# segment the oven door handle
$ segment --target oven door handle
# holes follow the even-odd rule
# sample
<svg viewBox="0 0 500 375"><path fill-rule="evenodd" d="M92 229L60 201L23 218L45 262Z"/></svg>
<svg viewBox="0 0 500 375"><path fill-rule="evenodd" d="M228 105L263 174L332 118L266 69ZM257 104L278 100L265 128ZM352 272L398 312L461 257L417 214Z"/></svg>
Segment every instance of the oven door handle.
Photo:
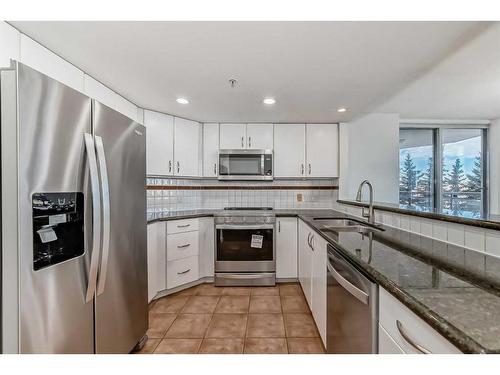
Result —
<svg viewBox="0 0 500 375"><path fill-rule="evenodd" d="M256 229L274 229L274 224L265 224L245 225L234 225L223 224L219 225L216 225L216 229L235 230Z"/></svg>

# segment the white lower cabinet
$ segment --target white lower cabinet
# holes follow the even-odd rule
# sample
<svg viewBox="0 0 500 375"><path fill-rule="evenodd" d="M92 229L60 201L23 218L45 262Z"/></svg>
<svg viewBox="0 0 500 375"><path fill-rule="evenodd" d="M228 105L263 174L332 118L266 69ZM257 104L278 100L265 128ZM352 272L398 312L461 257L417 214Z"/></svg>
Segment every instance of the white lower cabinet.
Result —
<svg viewBox="0 0 500 375"><path fill-rule="evenodd" d="M299 231L298 268L299 280L306 299L308 303L322 340L326 348L326 340L327 334L326 330L327 310L327 242L320 235L301 220L299 220Z"/></svg>
<svg viewBox="0 0 500 375"><path fill-rule="evenodd" d="M301 220L299 220L298 228L299 234L298 259L298 278L306 300L310 308L312 308L312 253L309 240L311 235L311 229Z"/></svg>
<svg viewBox="0 0 500 375"><path fill-rule="evenodd" d="M147 228L148 244L148 298L150 302L159 292L163 295L170 290L203 278L214 276L214 217L204 217L202 218L173 220L148 224Z"/></svg>
<svg viewBox="0 0 500 375"><path fill-rule="evenodd" d="M404 352L394 340L379 323L378 329L379 341L379 354L404 354Z"/></svg>
<svg viewBox="0 0 500 375"><path fill-rule="evenodd" d="M214 277L214 265L215 233L214 221L213 217L204 217L199 219L199 277Z"/></svg>
<svg viewBox="0 0 500 375"><path fill-rule="evenodd" d="M298 259L297 256L297 218L293 217L278 217L276 225L277 232L276 237L276 279L297 278Z"/></svg>
<svg viewBox="0 0 500 375"><path fill-rule="evenodd" d="M148 276L148 301L151 301L156 295L160 291L164 290L166 287L166 246L165 242L166 236L166 226L164 222L158 222L147 225L147 254Z"/></svg>
<svg viewBox="0 0 500 375"><path fill-rule="evenodd" d="M199 276L199 271L198 256L191 256L193 257L184 258L172 261L167 261L167 289L171 289L187 283L189 283L198 280Z"/></svg>
<svg viewBox="0 0 500 375"><path fill-rule="evenodd" d="M462 352L457 348L414 313L388 292L382 288L379 288L379 323L385 332L404 353L415 354L424 353L447 354L457 354ZM386 337L379 337L379 353L383 354L394 351L394 345L391 346Z"/></svg>

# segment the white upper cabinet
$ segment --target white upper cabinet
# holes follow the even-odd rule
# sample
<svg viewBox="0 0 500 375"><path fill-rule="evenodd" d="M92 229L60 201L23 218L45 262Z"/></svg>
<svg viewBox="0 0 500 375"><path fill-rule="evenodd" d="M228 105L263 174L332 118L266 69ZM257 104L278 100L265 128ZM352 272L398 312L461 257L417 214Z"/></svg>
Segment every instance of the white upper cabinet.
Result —
<svg viewBox="0 0 500 375"><path fill-rule="evenodd" d="M273 124L247 124L246 131L246 145L248 149L273 149Z"/></svg>
<svg viewBox="0 0 500 375"><path fill-rule="evenodd" d="M215 123L204 123L203 126L203 177L218 177L218 161L219 139L219 124Z"/></svg>
<svg viewBox="0 0 500 375"><path fill-rule="evenodd" d="M200 123L176 117L174 119L174 158L175 162L174 169L174 174L180 176L199 176L199 157Z"/></svg>
<svg viewBox="0 0 500 375"><path fill-rule="evenodd" d="M146 144L147 150L147 175L172 175L174 159L173 154L174 117L153 111L144 110L144 124L146 127L147 140Z"/></svg>
<svg viewBox="0 0 500 375"><path fill-rule="evenodd" d="M306 158L307 166L306 177L338 177L338 167L339 151L338 124L306 124Z"/></svg>
<svg viewBox="0 0 500 375"><path fill-rule="evenodd" d="M58 81L72 88L81 92L84 92L84 72L74 66L60 57L25 35L21 34L20 43L20 61L25 64Z"/></svg>
<svg viewBox="0 0 500 375"><path fill-rule="evenodd" d="M246 124L220 124L220 149L246 149Z"/></svg>
<svg viewBox="0 0 500 375"><path fill-rule="evenodd" d="M305 124L274 124L274 177L305 177L305 163L304 159L305 145Z"/></svg>
<svg viewBox="0 0 500 375"><path fill-rule="evenodd" d="M0 22L0 68L10 67L10 60L12 59L19 60L20 49L20 33L14 28L5 22Z"/></svg>

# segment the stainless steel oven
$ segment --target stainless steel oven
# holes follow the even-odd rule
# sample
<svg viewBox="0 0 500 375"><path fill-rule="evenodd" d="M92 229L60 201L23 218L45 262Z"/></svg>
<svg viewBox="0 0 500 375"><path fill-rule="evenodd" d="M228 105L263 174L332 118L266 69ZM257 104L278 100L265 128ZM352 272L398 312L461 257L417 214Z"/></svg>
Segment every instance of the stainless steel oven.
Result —
<svg viewBox="0 0 500 375"><path fill-rule="evenodd" d="M219 171L218 180L273 180L273 150L261 150L221 149L219 152Z"/></svg>
<svg viewBox="0 0 500 375"><path fill-rule="evenodd" d="M271 208L237 208L235 209L227 209L215 215L215 228L216 232L215 239L215 284L219 286L224 285L275 285L275 215Z"/></svg>

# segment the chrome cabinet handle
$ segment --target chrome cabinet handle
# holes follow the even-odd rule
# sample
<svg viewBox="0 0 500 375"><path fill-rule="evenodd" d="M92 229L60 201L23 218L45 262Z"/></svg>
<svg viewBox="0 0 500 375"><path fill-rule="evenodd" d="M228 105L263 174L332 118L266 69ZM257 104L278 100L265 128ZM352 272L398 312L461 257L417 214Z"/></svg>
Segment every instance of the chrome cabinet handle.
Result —
<svg viewBox="0 0 500 375"><path fill-rule="evenodd" d="M183 225L177 225L177 228L185 228L190 226L190 224L187 224Z"/></svg>
<svg viewBox="0 0 500 375"><path fill-rule="evenodd" d="M188 269L182 272L177 272L178 275L180 275L188 273L191 269Z"/></svg>
<svg viewBox="0 0 500 375"><path fill-rule="evenodd" d="M309 176L311 173L311 164L310 163L308 164Z"/></svg>
<svg viewBox="0 0 500 375"><path fill-rule="evenodd" d="M241 147L244 148L244 138L242 135L241 140Z"/></svg>
<svg viewBox="0 0 500 375"><path fill-rule="evenodd" d="M217 173L217 163L214 163L214 174L216 177Z"/></svg>
<svg viewBox="0 0 500 375"><path fill-rule="evenodd" d="M103 222L102 247L101 262L98 279L97 296L101 295L104 291L106 283L110 243L110 204L109 183L107 170L105 153L102 138L98 136L95 136L95 143L100 174L101 183Z"/></svg>
<svg viewBox="0 0 500 375"><path fill-rule="evenodd" d="M169 166L169 167L168 171L171 172L172 172L172 162L170 159L168 164Z"/></svg>
<svg viewBox="0 0 500 375"><path fill-rule="evenodd" d="M311 232L309 232L308 235L307 242L310 247L310 240Z"/></svg>
<svg viewBox="0 0 500 375"><path fill-rule="evenodd" d="M281 223L282 222L278 221L278 232L281 232Z"/></svg>
<svg viewBox="0 0 500 375"><path fill-rule="evenodd" d="M312 251L315 251L314 246L314 234L311 235L311 240L310 247Z"/></svg>
<svg viewBox="0 0 500 375"><path fill-rule="evenodd" d="M402 323L398 320L396 320L396 325L399 332L403 339L414 348L419 352L423 354L431 354L433 353L424 347L418 344L411 339L405 331Z"/></svg>
<svg viewBox="0 0 500 375"><path fill-rule="evenodd" d="M338 273L328 261L327 264L327 268L333 277L343 288L357 299L364 304L367 305L369 301L369 295L363 291L352 284Z"/></svg>
<svg viewBox="0 0 500 375"><path fill-rule="evenodd" d="M181 162L177 161L177 173L181 172L180 171L180 163Z"/></svg>
<svg viewBox="0 0 500 375"><path fill-rule="evenodd" d="M248 138L248 144L250 148L251 146L251 137Z"/></svg>
<svg viewBox="0 0 500 375"><path fill-rule="evenodd" d="M301 175L305 174L304 173L304 164L301 164Z"/></svg>
<svg viewBox="0 0 500 375"><path fill-rule="evenodd" d="M176 247L180 249L181 248L186 248L190 246L191 245L189 242L188 244L183 245L179 245Z"/></svg>
<svg viewBox="0 0 500 375"><path fill-rule="evenodd" d="M92 249L86 296L86 302L92 301L95 293L97 281L97 275L99 266L101 241L101 202L97 162L94 141L92 134L84 133L84 139L89 167L92 198Z"/></svg>

